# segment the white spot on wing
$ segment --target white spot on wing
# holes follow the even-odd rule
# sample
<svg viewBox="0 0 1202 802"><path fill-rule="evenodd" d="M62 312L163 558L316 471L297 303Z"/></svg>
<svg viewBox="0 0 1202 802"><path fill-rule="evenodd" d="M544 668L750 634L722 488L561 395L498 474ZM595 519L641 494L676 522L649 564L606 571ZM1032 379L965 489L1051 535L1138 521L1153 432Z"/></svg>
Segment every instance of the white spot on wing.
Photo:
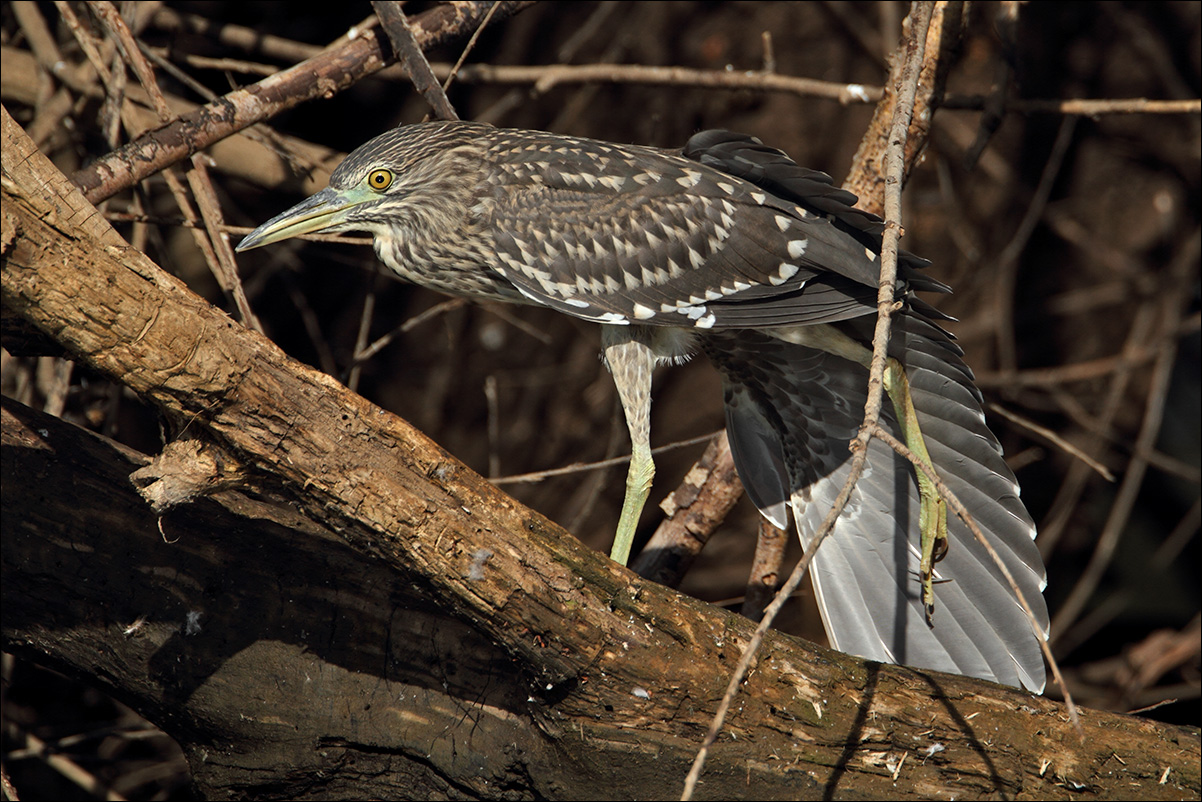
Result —
<svg viewBox="0 0 1202 802"><path fill-rule="evenodd" d="M791 240L788 244L788 253L791 258L800 258L805 252L808 242L804 239L800 239L798 240Z"/></svg>
<svg viewBox="0 0 1202 802"><path fill-rule="evenodd" d="M782 262L777 269L777 274L769 279L770 283L775 286L779 286L786 282L798 273L800 268L796 265Z"/></svg>
<svg viewBox="0 0 1202 802"><path fill-rule="evenodd" d="M624 316L618 313L608 312L594 317L594 319L600 322L617 325L629 325L630 321Z"/></svg>
<svg viewBox="0 0 1202 802"><path fill-rule="evenodd" d="M657 313L652 309L639 303L635 303L633 307L634 318L641 320L645 320L654 317Z"/></svg>
<svg viewBox="0 0 1202 802"><path fill-rule="evenodd" d="M531 300L538 305L546 307L546 299L533 294L522 285L518 284L516 286L519 292Z"/></svg>

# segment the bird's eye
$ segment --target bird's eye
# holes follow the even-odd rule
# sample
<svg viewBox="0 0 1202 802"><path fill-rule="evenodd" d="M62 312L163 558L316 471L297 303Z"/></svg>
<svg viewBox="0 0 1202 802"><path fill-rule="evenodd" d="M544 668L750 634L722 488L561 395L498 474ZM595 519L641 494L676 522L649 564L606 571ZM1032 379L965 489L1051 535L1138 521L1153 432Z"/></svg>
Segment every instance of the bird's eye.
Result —
<svg viewBox="0 0 1202 802"><path fill-rule="evenodd" d="M367 183L370 188L379 192L385 191L391 184L393 180L393 176L392 172L386 169L378 169L372 171L367 178Z"/></svg>

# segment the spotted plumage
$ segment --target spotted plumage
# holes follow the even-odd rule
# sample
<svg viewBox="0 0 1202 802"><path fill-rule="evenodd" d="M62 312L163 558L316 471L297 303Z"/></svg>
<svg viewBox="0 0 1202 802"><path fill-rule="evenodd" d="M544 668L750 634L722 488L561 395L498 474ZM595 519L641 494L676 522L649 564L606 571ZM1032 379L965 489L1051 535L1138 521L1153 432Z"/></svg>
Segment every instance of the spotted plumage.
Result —
<svg viewBox="0 0 1202 802"><path fill-rule="evenodd" d="M649 450L650 375L656 363L703 351L723 375L728 433L740 476L760 511L780 526L793 518L806 545L848 472L850 440L862 414L867 382L866 355L875 313L882 222L854 207L855 197L751 137L720 131L701 132L677 152L457 121L396 128L356 149L332 174L330 187L266 223L244 240L239 251L317 229L369 231L380 259L402 278L452 294L539 305L602 324L602 342L631 430L633 454L613 558L625 563L654 469ZM958 520L949 521L949 556L936 569L942 611L933 627L925 618L918 579L918 491L913 468L874 440L865 472L848 507L814 561L814 586L833 645L870 658L968 674L1039 690L1044 676L1037 638L997 568ZM948 289L920 272L927 262L902 253L897 291L903 301L889 353L905 368L931 464L982 524L1046 631L1042 564L1033 544L1034 528L982 413L981 400L959 350L938 324L943 317L913 293ZM899 430L890 410L884 424Z"/></svg>
<svg viewBox="0 0 1202 802"><path fill-rule="evenodd" d="M331 178L331 188L352 188L376 165L391 165L399 178L376 203L391 209L390 198L405 197L406 214L372 230L369 203L353 219L374 233L380 258L404 278L439 289L507 301L524 300L597 322L722 328L826 322L865 314L875 305L877 256L861 239L880 223L851 209L852 196L834 189L825 174L798 168L780 153L722 131L702 134L682 153L637 146L618 146L540 132L514 132L473 123L432 123L398 129L368 143L345 160ZM757 185L704 163L720 142L750 148L791 165L796 175L786 177L800 198L788 199L760 191ZM448 223L468 235L450 238L441 235ZM820 204L810 209L797 202L813 195ZM393 231L398 222L406 228L404 237ZM910 258L909 268L923 263Z"/></svg>

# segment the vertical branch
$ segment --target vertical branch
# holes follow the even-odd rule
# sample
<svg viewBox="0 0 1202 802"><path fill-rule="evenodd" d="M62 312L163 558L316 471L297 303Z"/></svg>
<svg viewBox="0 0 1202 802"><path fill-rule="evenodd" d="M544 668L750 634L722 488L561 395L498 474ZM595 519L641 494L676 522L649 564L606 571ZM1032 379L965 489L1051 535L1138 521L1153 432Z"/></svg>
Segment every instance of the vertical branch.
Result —
<svg viewBox="0 0 1202 802"><path fill-rule="evenodd" d="M373 0L372 5L391 43L397 57L408 73L415 87L431 105L441 120L459 120L458 116L451 104L417 41L399 2L392 0Z"/></svg>
<svg viewBox="0 0 1202 802"><path fill-rule="evenodd" d="M915 2L908 20L909 31L905 44L886 156L886 226L882 245L877 324L873 340L873 354L864 419L857 437L851 445L853 455L848 478L811 544L791 575L768 608L733 672L726 691L687 777L681 799L691 799L711 746L716 742L730 707L768 629L783 606L800 584L815 553L832 530L865 466L868 452L867 446L879 419L891 315L894 310L898 242L900 235L901 190L904 177L905 149L908 129L912 116L934 3Z"/></svg>

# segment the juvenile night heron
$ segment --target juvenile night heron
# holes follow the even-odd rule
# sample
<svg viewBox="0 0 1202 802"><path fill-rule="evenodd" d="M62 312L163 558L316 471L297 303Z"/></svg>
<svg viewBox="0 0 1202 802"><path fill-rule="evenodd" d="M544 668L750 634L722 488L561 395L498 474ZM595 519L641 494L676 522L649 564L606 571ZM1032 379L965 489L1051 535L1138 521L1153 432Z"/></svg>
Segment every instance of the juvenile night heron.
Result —
<svg viewBox="0 0 1202 802"><path fill-rule="evenodd" d="M704 351L723 376L727 427L736 466L750 497L768 519L784 528L790 510L806 548L843 483L866 398L868 349L875 318L882 223L854 207L855 196L834 187L829 175L805 169L753 138L720 130L698 133L678 152L462 122L436 122L395 128L353 151L332 174L329 187L260 226L237 246L242 251L312 231L370 231L378 258L402 278L449 294L546 306L602 325L603 350L625 411L634 450L612 558L624 564L654 470L649 448L650 376L656 364ZM1045 674L1037 637L1002 573L957 517L947 521L947 556L935 566L939 617L929 623L919 583L921 498L913 466L873 439L865 472L837 526L816 555L810 572L824 622L834 648L877 660L959 673L1042 691ZM889 355L905 372L931 466L975 516L1047 630L1043 565L1033 542L1035 528L984 418L979 394L959 349L937 323L944 318L912 291L948 289L918 272L927 262L903 253L897 291L906 306L895 319ZM896 413L887 409L882 421L901 432Z"/></svg>

